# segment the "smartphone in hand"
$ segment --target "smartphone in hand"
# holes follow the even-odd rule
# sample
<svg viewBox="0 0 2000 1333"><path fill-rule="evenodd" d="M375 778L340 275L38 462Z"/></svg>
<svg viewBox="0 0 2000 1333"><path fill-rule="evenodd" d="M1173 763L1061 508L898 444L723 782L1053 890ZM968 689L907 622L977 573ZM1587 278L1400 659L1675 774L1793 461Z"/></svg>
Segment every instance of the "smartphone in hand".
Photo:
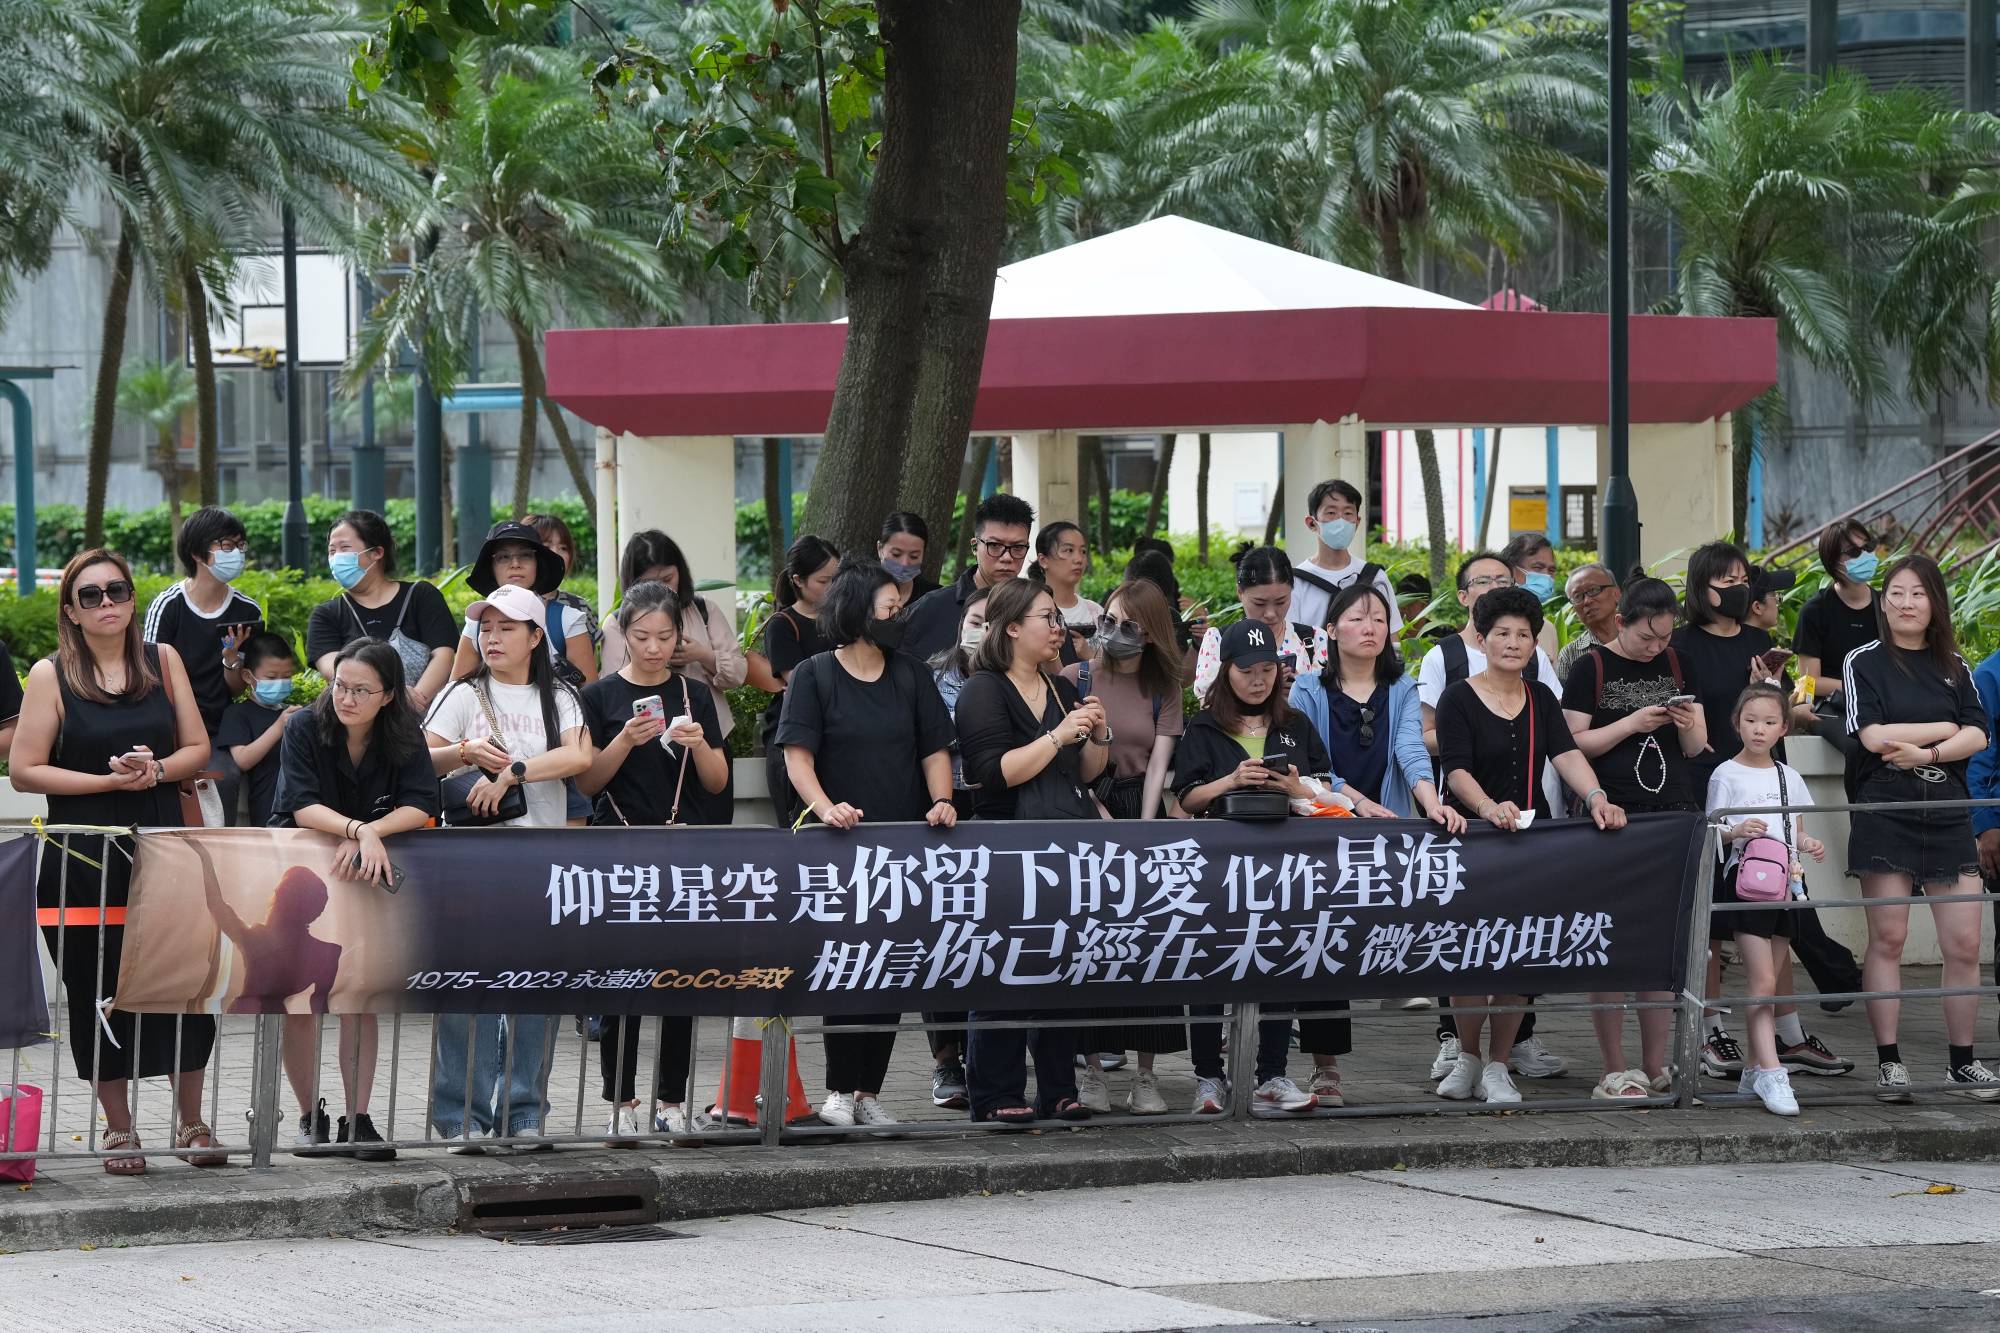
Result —
<svg viewBox="0 0 2000 1333"><path fill-rule="evenodd" d="M1775 647L1761 654L1760 659L1766 670L1774 672L1780 671L1794 655L1791 650L1780 647Z"/></svg>

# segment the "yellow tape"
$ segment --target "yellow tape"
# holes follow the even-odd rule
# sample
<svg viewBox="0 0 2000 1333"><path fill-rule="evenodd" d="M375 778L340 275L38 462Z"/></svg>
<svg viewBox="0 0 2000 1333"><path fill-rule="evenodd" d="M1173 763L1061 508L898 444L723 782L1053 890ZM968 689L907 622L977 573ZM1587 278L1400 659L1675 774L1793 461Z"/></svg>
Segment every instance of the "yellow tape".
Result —
<svg viewBox="0 0 2000 1333"><path fill-rule="evenodd" d="M30 823L33 834L44 842L57 846L60 851L99 871L104 869L103 864L69 847L66 840L59 841L49 835L45 821L42 816L33 816Z"/></svg>

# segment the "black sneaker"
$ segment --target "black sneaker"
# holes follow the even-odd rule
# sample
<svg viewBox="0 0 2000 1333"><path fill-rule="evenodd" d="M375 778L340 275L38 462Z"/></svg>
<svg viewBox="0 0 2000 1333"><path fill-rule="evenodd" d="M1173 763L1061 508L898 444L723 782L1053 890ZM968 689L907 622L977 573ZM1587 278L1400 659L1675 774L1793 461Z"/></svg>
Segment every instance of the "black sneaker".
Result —
<svg viewBox="0 0 2000 1333"><path fill-rule="evenodd" d="M345 1115L339 1119L339 1143L355 1145L348 1154L361 1161L378 1162L396 1160L396 1149L386 1146L372 1147L366 1145L383 1145L383 1139L373 1125L371 1117L365 1113L356 1113L351 1122Z"/></svg>
<svg viewBox="0 0 2000 1333"><path fill-rule="evenodd" d="M1790 1071L1823 1076L1840 1076L1852 1072L1855 1062L1837 1057L1816 1035L1807 1034L1805 1041L1795 1046L1779 1045L1778 1050L1781 1066Z"/></svg>
<svg viewBox="0 0 2000 1333"><path fill-rule="evenodd" d="M325 1101L321 1098L312 1112L299 1116L297 1137L295 1141L294 1155L321 1155L326 1151L318 1146L328 1144L330 1137L330 1122L325 1110Z"/></svg>
<svg viewBox="0 0 2000 1333"><path fill-rule="evenodd" d="M2000 1078L1975 1059L1969 1063L1953 1067L1948 1070L1948 1079L1955 1084L1972 1085L1964 1089L1966 1095L1985 1101L2000 1100Z"/></svg>
<svg viewBox="0 0 2000 1333"><path fill-rule="evenodd" d="M951 1109L965 1109L968 1104L968 1091L965 1070L961 1061L954 1059L935 1065L933 1076L933 1102L936 1107Z"/></svg>
<svg viewBox="0 0 2000 1333"><path fill-rule="evenodd" d="M1737 1078L1743 1073L1744 1065L1741 1048L1734 1038L1722 1031L1711 1031L1701 1050L1700 1064L1703 1073L1712 1078Z"/></svg>

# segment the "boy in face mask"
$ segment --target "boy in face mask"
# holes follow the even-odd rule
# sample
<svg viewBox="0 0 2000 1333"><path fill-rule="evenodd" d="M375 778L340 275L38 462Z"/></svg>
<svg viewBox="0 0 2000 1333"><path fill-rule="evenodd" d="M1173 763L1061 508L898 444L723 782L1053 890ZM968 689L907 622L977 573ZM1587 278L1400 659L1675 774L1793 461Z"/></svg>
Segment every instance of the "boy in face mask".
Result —
<svg viewBox="0 0 2000 1333"><path fill-rule="evenodd" d="M243 646L244 661L252 679L251 696L226 708L216 738L216 747L227 750L248 783L251 827L264 827L270 822L281 767L279 749L284 722L302 706L291 703L298 664L289 644L279 635L266 632L251 636Z"/></svg>
<svg viewBox="0 0 2000 1333"><path fill-rule="evenodd" d="M1309 559L1295 563L1291 617L1295 622L1320 628L1333 599L1348 587L1365 578L1376 582L1391 607L1391 635L1400 637L1402 621L1394 590L1385 572L1376 564L1356 560L1351 548L1360 534L1364 500L1359 490L1341 479L1331 479L1317 484L1309 496L1305 527L1316 536L1316 548Z"/></svg>

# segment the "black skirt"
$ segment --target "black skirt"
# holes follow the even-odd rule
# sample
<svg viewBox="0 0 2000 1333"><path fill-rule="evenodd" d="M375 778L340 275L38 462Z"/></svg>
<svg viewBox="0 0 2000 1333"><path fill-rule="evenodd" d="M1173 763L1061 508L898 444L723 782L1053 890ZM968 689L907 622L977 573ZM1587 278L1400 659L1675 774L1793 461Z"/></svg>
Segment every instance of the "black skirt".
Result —
<svg viewBox="0 0 2000 1333"><path fill-rule="evenodd" d="M1847 875L1897 874L1910 876L1914 887L1954 883L1962 875L1979 875L1976 844L1968 809L1857 811L1851 815ZM1856 794L1860 803L1967 799L1967 790L1954 772L1944 771L1943 781L1926 781L1915 771L1883 766L1863 779Z"/></svg>

